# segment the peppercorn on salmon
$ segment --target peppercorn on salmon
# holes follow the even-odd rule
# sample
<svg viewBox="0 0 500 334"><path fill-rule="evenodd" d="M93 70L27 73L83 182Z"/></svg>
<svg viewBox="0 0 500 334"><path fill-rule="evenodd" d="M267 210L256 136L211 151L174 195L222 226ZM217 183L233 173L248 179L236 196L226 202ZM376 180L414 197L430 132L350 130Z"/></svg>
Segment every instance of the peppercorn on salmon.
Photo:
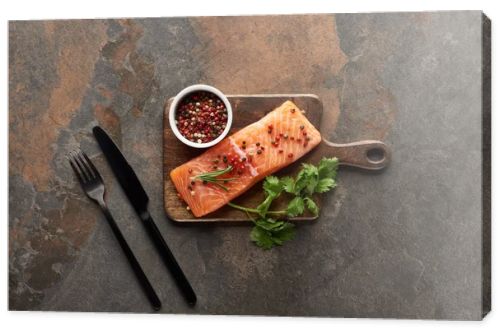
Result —
<svg viewBox="0 0 500 334"><path fill-rule="evenodd" d="M259 181L271 174L292 163L310 151L321 142L321 136L319 132L307 119L298 107L292 101L286 101L281 106L270 112L260 120L238 131L190 161L172 170L170 174L171 179L181 197L187 204L187 209L191 210L195 217L201 217L220 208L250 188Z"/></svg>

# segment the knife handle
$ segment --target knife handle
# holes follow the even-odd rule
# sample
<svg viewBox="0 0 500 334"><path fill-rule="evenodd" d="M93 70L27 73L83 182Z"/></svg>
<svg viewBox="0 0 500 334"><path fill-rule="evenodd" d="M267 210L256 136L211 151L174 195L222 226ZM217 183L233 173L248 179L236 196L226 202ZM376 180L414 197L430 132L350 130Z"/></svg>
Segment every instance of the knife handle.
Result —
<svg viewBox="0 0 500 334"><path fill-rule="evenodd" d="M141 219L145 225L148 232L163 260L166 266L169 270L187 302L190 306L194 306L196 304L197 298L195 293L189 282L161 234L148 211L145 215L141 215Z"/></svg>

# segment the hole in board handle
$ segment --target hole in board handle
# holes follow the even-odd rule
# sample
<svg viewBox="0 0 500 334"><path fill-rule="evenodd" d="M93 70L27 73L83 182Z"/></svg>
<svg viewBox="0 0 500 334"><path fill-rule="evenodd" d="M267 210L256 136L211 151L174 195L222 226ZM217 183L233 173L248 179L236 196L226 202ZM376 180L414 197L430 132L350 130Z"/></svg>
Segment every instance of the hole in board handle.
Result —
<svg viewBox="0 0 500 334"><path fill-rule="evenodd" d="M369 162L374 164L378 164L384 161L385 159L385 153L383 149L379 148L372 148L367 151L366 155Z"/></svg>

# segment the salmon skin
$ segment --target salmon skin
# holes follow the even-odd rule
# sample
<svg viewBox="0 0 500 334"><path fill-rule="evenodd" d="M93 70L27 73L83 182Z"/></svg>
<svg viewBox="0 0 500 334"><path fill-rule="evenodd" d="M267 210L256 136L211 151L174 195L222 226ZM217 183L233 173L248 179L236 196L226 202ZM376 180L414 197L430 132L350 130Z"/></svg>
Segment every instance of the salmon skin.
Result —
<svg viewBox="0 0 500 334"><path fill-rule="evenodd" d="M321 136L319 132L307 119L302 111L292 101L286 101L281 106L270 112L260 120L244 128L233 134L195 158L171 171L170 176L180 196L184 200L195 217L202 217L224 206L230 201L245 192L262 179L292 163L310 151L321 142ZM229 167L233 167L230 171L216 178L221 179L230 179L229 181L211 182L204 182L196 177L203 173L223 170Z"/></svg>

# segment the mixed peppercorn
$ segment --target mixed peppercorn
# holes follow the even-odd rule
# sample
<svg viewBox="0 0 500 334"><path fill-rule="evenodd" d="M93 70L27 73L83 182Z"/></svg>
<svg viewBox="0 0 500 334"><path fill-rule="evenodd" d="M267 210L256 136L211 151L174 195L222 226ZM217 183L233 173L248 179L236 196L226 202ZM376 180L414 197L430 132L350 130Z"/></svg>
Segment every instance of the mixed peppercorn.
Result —
<svg viewBox="0 0 500 334"><path fill-rule="evenodd" d="M178 106L175 119L176 125L180 133L187 139L196 143L205 143L210 142L220 136L226 127L228 118L227 108L221 99L214 94L209 92L202 91L195 92L185 97Z"/></svg>

